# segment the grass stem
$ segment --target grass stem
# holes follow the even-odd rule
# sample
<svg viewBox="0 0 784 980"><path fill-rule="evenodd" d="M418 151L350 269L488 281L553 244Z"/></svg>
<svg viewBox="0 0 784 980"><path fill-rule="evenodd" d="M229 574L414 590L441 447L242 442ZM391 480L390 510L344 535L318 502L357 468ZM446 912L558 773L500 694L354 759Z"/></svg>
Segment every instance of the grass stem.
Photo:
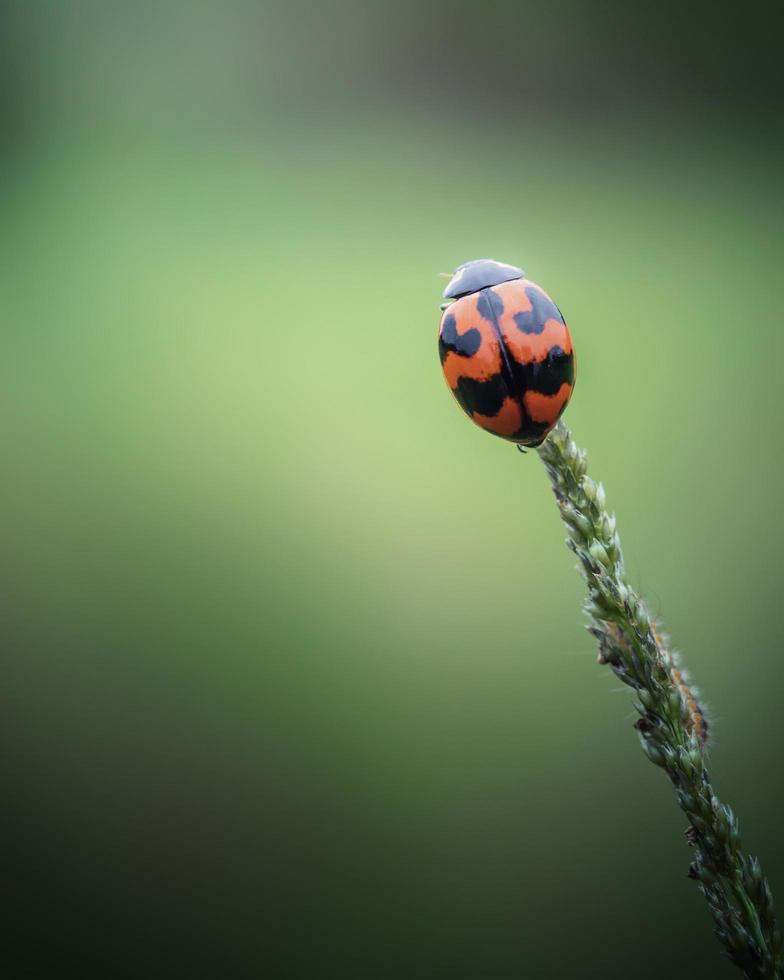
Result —
<svg viewBox="0 0 784 980"><path fill-rule="evenodd" d="M637 592L627 583L615 518L606 508L604 489L587 475L587 453L577 447L564 423L560 421L537 451L546 467L562 518L568 530L567 544L577 557L589 591L585 607L589 620L588 628L599 644L599 662L608 666L635 693L636 727L645 755L666 773L688 822L686 838L694 853L688 872L708 902L717 935L727 955L749 980L782 980L782 939L771 892L757 859L742 852L738 820L732 810L718 799L710 781L705 759L710 730L696 690L690 683L677 655L670 648Z"/></svg>

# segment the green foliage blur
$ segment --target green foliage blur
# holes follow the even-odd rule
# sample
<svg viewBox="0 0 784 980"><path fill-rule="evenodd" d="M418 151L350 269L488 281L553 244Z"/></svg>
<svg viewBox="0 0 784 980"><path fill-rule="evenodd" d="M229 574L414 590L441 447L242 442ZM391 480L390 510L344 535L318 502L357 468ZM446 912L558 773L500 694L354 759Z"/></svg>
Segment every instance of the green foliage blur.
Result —
<svg viewBox="0 0 784 980"><path fill-rule="evenodd" d="M473 427L456 408L440 374L435 341L443 271L486 255L521 265L561 306L576 342L578 383L566 417L617 513L629 571L682 650L715 720L712 779L740 815L746 842L784 898L784 856L780 845L782 705L781 572L781 269L784 256L780 36L764 5L734 17L720 5L427 3L2 3L0 7L0 291L2 310L3 797L11 859L6 882L27 940L23 976L279 978L730 977L687 869L690 858L670 788L639 752L628 695L596 659L580 613L582 592L540 461Z"/></svg>

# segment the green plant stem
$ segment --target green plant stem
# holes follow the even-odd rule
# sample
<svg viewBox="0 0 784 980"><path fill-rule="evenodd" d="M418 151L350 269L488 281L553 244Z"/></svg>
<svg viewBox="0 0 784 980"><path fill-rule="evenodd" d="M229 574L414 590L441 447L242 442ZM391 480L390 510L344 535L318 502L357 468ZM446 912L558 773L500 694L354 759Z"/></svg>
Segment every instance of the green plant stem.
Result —
<svg viewBox="0 0 784 980"><path fill-rule="evenodd" d="M688 873L708 902L717 935L726 953L750 980L782 980L782 940L771 892L757 859L742 853L738 820L730 808L717 799L706 768L707 723L694 689L688 685L683 671L635 590L627 583L615 519L606 509L604 489L586 475L586 454L576 446L567 427L560 421L537 451L549 475L562 518L568 530L567 546L576 554L589 591L585 608L590 621L588 628L599 643L599 662L606 665L636 693L637 729L643 749L650 760L665 771L675 791L678 803L688 820L687 839L695 854Z"/></svg>

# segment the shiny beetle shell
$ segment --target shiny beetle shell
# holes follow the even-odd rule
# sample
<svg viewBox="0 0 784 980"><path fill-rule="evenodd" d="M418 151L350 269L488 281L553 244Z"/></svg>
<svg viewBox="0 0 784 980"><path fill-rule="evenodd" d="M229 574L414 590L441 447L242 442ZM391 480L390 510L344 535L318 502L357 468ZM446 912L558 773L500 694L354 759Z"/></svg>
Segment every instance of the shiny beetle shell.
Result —
<svg viewBox="0 0 784 980"><path fill-rule="evenodd" d="M537 285L524 277L523 270L487 259L461 265L443 295L455 299L444 306L439 332L439 351L444 376L461 409L481 428L522 446L538 446L557 422L568 402L574 386L574 355L571 337L563 316L548 295Z"/></svg>

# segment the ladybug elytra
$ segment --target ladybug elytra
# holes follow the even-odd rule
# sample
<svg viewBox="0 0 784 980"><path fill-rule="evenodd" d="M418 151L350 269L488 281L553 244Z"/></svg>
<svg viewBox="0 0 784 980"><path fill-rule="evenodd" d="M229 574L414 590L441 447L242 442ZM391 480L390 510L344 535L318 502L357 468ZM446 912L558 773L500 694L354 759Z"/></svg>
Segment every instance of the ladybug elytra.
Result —
<svg viewBox="0 0 784 980"><path fill-rule="evenodd" d="M461 409L480 427L520 446L539 446L558 420L568 402L574 386L574 352L570 334L561 312L541 287L526 279L522 269L488 259L471 261L460 266L444 292L445 303L439 329L439 352L444 376Z"/></svg>

